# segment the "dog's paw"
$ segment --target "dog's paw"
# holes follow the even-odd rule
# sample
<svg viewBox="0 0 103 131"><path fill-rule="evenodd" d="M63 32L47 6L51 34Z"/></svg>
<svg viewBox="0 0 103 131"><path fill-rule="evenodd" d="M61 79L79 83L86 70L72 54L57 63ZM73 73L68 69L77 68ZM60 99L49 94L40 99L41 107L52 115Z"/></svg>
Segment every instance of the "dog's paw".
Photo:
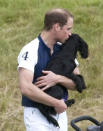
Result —
<svg viewBox="0 0 103 131"><path fill-rule="evenodd" d="M82 75L77 75L77 76L76 80L77 78L76 83L76 87L78 91L78 92L82 93L83 90L87 88L86 87L84 79Z"/></svg>
<svg viewBox="0 0 103 131"><path fill-rule="evenodd" d="M74 99L70 99L66 101L65 100L65 104L68 106L66 107L69 107L76 102L75 101Z"/></svg>

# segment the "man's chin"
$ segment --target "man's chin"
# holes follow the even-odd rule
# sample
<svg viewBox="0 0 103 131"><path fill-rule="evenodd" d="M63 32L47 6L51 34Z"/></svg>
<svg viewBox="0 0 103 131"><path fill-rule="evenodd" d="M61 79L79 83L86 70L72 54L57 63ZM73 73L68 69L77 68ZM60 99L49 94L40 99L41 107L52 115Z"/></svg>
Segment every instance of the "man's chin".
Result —
<svg viewBox="0 0 103 131"><path fill-rule="evenodd" d="M65 41L67 40L69 40L67 39L69 38L65 39L63 43L67 42Z"/></svg>
<svg viewBox="0 0 103 131"><path fill-rule="evenodd" d="M63 40L58 40L57 43L59 41L61 43L65 43L68 38Z"/></svg>
<svg viewBox="0 0 103 131"><path fill-rule="evenodd" d="M62 40L62 44L63 43L69 38Z"/></svg>

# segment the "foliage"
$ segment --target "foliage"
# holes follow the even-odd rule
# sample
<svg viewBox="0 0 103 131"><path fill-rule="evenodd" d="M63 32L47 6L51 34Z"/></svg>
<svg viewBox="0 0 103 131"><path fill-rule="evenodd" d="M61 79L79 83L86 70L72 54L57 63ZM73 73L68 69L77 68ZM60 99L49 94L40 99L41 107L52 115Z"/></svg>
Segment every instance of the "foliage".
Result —
<svg viewBox="0 0 103 131"><path fill-rule="evenodd" d="M18 87L17 58L19 52L22 47L27 43L36 37L43 27L43 21L44 15L46 11L52 8L65 8L69 10L73 13L74 17L74 27L73 32L80 34L87 42L89 46L89 58L86 60L82 60L79 56L80 69L81 73L85 78L87 84L87 88L82 94L76 93L78 92L69 91L70 97L76 99L76 104L68 110L69 121L79 115L91 115L95 117L99 120L102 120L102 116L103 112L102 107L103 103L102 88L103 84L102 80L103 76L103 57L102 53L103 49L103 25L102 27L103 21L103 1L101 0L71 0L0 0L0 37L1 35L0 44L0 61L1 59L0 68L0 131L25 131L23 120L23 108L20 106L21 102L21 95ZM87 127L83 123L82 128ZM69 129L72 131L72 128Z"/></svg>

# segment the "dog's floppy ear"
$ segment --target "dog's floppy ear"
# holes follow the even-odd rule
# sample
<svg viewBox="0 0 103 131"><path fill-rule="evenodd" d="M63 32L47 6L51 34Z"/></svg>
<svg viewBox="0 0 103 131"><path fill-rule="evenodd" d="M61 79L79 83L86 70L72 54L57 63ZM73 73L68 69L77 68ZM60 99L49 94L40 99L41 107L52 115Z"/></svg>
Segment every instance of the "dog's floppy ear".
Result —
<svg viewBox="0 0 103 131"><path fill-rule="evenodd" d="M80 54L82 58L87 58L89 53L88 52L88 46L86 42L79 36L78 35L79 40L78 38L79 44L79 49L78 49Z"/></svg>

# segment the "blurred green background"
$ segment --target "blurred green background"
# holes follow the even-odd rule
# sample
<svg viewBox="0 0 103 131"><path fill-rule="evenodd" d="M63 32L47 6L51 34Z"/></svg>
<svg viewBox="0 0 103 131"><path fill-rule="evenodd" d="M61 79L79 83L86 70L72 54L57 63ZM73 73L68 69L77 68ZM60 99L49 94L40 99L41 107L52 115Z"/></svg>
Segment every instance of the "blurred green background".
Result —
<svg viewBox="0 0 103 131"><path fill-rule="evenodd" d="M73 32L78 34L88 43L89 47L89 58L85 60L78 58L80 64L79 68L81 73L84 77L87 85L87 89L81 94L77 92L69 91L70 98L75 98L76 102L72 107L67 110L68 114L69 122L78 116L85 115L90 115L96 118L97 120L102 121L103 119L102 114L103 116L103 54L102 56L103 48L103 0L82 0L84 1L78 0L0 0L0 61L1 59L0 66L0 131L25 131L23 120L23 108L21 105L21 94L18 87L17 59L18 54L23 46L38 36L38 33L40 33L43 27L43 21L45 12L52 8L65 8L72 12L74 16L74 25ZM88 123L84 122L78 124L84 131L88 124ZM73 131L73 129L69 126L69 131Z"/></svg>

